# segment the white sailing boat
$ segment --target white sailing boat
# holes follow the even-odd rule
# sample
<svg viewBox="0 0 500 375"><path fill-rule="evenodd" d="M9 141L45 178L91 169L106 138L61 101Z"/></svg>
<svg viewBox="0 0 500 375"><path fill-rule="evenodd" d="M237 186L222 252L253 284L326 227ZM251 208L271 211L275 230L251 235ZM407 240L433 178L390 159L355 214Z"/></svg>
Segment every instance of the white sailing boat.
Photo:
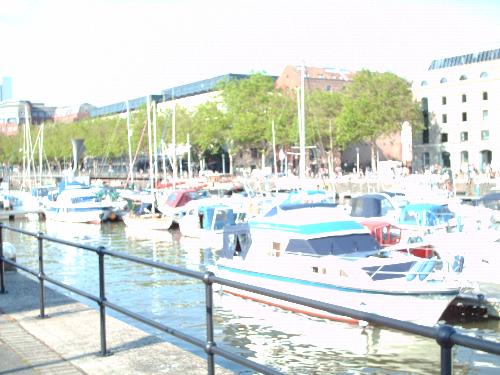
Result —
<svg viewBox="0 0 500 375"><path fill-rule="evenodd" d="M147 98L147 114L149 162L149 179L151 190L149 198L141 200L141 204L137 210L132 210L122 217L126 226L133 226L135 229L142 228L149 230L168 230L172 225L172 217L163 214L157 211L157 204L155 184L156 162L156 157L153 162L153 150L152 129L151 112L153 109L154 119L153 124L155 132L154 146L156 150L156 102L151 103L150 95Z"/></svg>

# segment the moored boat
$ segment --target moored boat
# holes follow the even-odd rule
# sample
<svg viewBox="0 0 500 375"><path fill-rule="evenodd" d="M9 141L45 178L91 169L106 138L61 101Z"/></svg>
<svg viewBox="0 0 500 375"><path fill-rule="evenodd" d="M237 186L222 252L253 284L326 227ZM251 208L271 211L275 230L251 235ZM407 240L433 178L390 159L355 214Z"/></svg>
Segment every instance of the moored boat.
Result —
<svg viewBox="0 0 500 375"><path fill-rule="evenodd" d="M425 325L433 325L437 323L448 306L461 290L453 272L449 272L438 259L424 259L398 252L384 252L366 228L331 204L312 204L292 207L282 207L270 212L268 216L249 219L248 223L225 227L223 250L213 270L217 276L240 282L332 304ZM321 311L241 290L224 287L227 292L303 313L343 321L353 322L351 318L334 315Z"/></svg>
<svg viewBox="0 0 500 375"><path fill-rule="evenodd" d="M114 214L113 206L107 203L102 202L96 191L88 187L77 187L79 188L64 189L52 200L45 201L44 214L47 220L78 223L86 223L99 224L104 221L108 220L109 216Z"/></svg>
<svg viewBox="0 0 500 375"><path fill-rule="evenodd" d="M222 236L225 225L233 225L245 220L246 214L240 202L236 201L239 204L229 204L230 198L224 202L219 199L204 198L206 199L193 200L185 206L185 214L180 218L178 223L180 232L183 236L200 239L209 247L216 249L222 248Z"/></svg>

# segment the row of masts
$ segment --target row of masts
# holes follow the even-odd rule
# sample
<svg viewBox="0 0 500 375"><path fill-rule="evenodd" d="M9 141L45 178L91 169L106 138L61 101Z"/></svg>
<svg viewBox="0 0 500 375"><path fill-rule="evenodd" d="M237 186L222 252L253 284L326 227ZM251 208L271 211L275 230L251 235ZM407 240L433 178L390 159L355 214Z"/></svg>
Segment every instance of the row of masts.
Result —
<svg viewBox="0 0 500 375"><path fill-rule="evenodd" d="M31 188L31 170L35 171L34 156L35 150L38 144L39 162L39 179L38 183L42 184L43 154L43 132L44 124L42 123L34 146L31 141L29 107L25 104L25 124L23 134L23 187L27 187ZM157 186L158 178L158 150L157 135L156 131L157 127L157 108L156 101L152 101L149 95L147 97L147 119L149 167L149 181L152 191ZM299 178L304 179L306 175L305 114L304 102L305 82L305 66L301 66L301 84L297 91L298 124L299 130ZM172 183L174 186L178 178L177 172L176 121L176 107L174 102L172 110L172 144L171 149L172 157L168 156L169 161L172 168ZM129 101L126 99L128 149L129 159L129 179L132 184L134 183L134 159L132 156L132 145L131 141L132 135L130 108ZM163 179L167 181L166 162L166 146L164 139L160 139L160 146L162 158ZM188 178L192 178L190 137L188 133L186 142L188 157L187 165L188 167ZM272 133L274 170L277 171L277 164L276 153L274 120L272 123Z"/></svg>

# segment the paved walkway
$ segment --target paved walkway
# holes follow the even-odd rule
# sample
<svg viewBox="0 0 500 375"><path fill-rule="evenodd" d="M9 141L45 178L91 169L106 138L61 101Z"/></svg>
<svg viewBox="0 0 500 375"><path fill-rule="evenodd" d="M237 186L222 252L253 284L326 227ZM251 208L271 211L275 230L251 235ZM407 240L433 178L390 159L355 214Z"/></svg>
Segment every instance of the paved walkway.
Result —
<svg viewBox="0 0 500 375"><path fill-rule="evenodd" d="M107 346L112 355L100 356L99 312L50 289L45 288L46 318L39 318L39 288L36 282L17 272L7 272L5 277L7 294L0 294L0 374L121 374L207 374L207 365L205 359L188 352L110 316L106 316ZM232 372L220 367L216 367L216 374L232 374Z"/></svg>

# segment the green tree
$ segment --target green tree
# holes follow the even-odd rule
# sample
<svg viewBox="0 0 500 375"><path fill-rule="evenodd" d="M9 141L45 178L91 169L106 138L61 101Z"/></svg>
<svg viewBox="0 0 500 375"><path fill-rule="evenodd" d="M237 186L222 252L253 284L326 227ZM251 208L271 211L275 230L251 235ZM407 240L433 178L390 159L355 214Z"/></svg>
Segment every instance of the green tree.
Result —
<svg viewBox="0 0 500 375"><path fill-rule="evenodd" d="M250 75L247 79L228 81L223 84L221 93L222 99L226 112L226 119L231 125L231 136L239 150L254 148L264 149L271 139L271 135L270 126L273 115L271 112L271 103L274 90L274 83L273 79L260 73Z"/></svg>
<svg viewBox="0 0 500 375"><path fill-rule="evenodd" d="M336 137L336 122L342 108L342 94L339 92L327 92L319 90L314 90L306 94L305 102L306 112L306 132L307 144L316 145L320 155L328 154L329 165L333 167L333 156L335 151L339 148Z"/></svg>
<svg viewBox="0 0 500 375"><path fill-rule="evenodd" d="M267 152L272 144L272 121L275 125L277 143L285 144L290 143L297 134L296 127L292 125L294 121L296 112L293 99L285 93L275 90L273 78L261 73L254 73L246 79L224 82L221 87L222 106L225 111L225 119L230 125L230 131L227 138L232 140L235 152L257 148L263 153Z"/></svg>
<svg viewBox="0 0 500 375"><path fill-rule="evenodd" d="M371 146L372 167L375 167L376 141L380 137L389 135L401 130L401 126L404 121L408 121L415 127L421 127L421 114L418 103L413 99L410 85L407 81L390 72L378 73L364 70L357 73L351 83L346 86L342 96L342 109L337 120L337 131L336 135L338 144L343 148L352 143L363 141L368 142Z"/></svg>

